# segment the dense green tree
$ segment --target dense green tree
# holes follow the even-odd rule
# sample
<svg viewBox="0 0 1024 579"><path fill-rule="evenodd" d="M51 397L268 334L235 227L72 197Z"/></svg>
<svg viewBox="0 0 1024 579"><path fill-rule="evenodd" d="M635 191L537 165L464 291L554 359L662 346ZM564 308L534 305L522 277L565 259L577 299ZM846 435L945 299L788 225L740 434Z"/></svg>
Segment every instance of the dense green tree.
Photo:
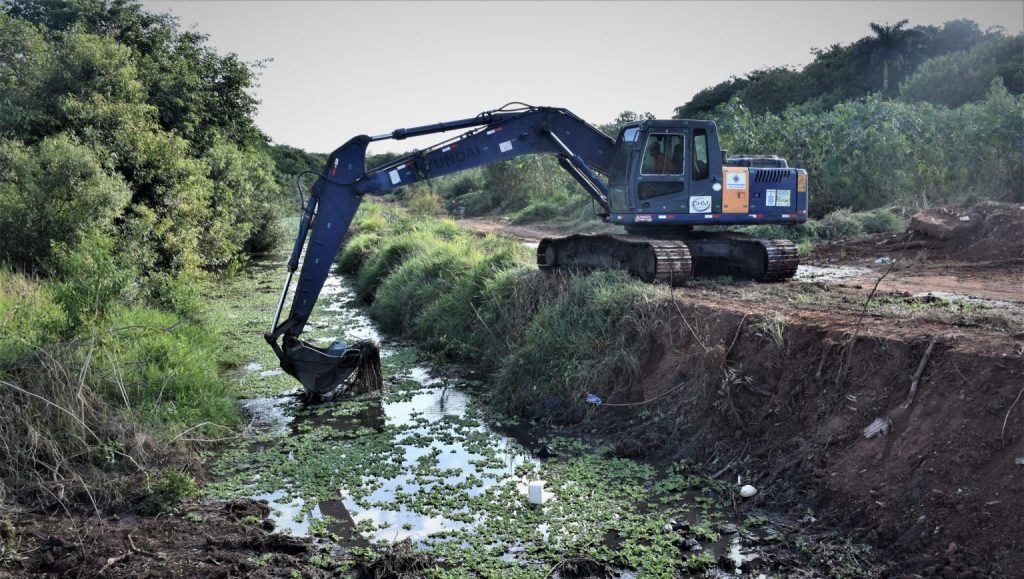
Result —
<svg viewBox="0 0 1024 579"><path fill-rule="evenodd" d="M734 152L778 154L809 171L812 213L818 216L843 207L861 210L897 203L924 206L946 202L967 203L985 198L1012 201L1024 200L1024 159L1019 153L1020 135L1024 134L1024 95L1011 95L997 78L982 101L951 109L926 103L909 103L883 100L878 96L840 104L823 113L791 108L781 114L755 115L736 98L714 111L719 126L724 148Z"/></svg>
<svg viewBox="0 0 1024 579"><path fill-rule="evenodd" d="M61 134L45 138L34 146L11 140L0 140L0 260L25 269L36 270L49 267L54 243L74 247L90 230L108 235L114 231L115 222L129 202L131 194L127 184L118 176L108 174L93 151L69 135Z"/></svg>
<svg viewBox="0 0 1024 579"><path fill-rule="evenodd" d="M274 242L280 206L284 204L264 138L252 122L256 102L249 94L257 69L232 55L221 56L205 45L205 36L179 30L175 18L147 13L137 2L82 0L56 3L18 0L0 8L0 135L12 165L3 178L5 218L21 216L32 242L23 248L16 247L17 226L6 229L0 258L25 268L44 264L56 243L70 256L84 234L80 223L62 214L69 206L60 193L47 200L40 192L65 178L83 192L74 216L98 225L116 240L117 253L141 271L144 294L160 299L200 268L219 269L240 261L247 252L266 251ZM107 200L104 212L89 211L116 182L126 195ZM60 152L80 162L89 175L75 173L52 158ZM29 178L37 170L47 174Z"/></svg>
<svg viewBox="0 0 1024 579"><path fill-rule="evenodd" d="M986 39L1006 38L1000 30L981 33L976 23L966 19L946 22L942 27L926 26L906 27L908 22L904 20L892 25L871 23L872 34L847 45L834 44L824 49L812 49L813 61L802 69L772 68L754 71L742 76L736 76L699 92L675 111L676 118L705 118L717 107L738 96L753 112L779 113L791 106L800 106L809 111L824 111L840 103L877 92L889 97L896 94L898 86L923 63L934 57L968 49ZM1016 94L1020 92L1009 81L1007 87ZM987 83L982 83L980 94L987 90Z"/></svg>
<svg viewBox="0 0 1024 579"><path fill-rule="evenodd" d="M107 38L129 49L139 78L145 87L147 103L157 108L161 126L166 130L174 131L202 150L211 145L215 134L223 134L240 143L249 144L265 141L265 136L255 127L254 116L258 102L250 93L262 63L245 63L232 53L220 55L206 44L207 35L180 29L177 19L171 15L150 13L134 0L71 0L60 2L45 0L10 0L3 9L8 14L38 25L52 35L75 29Z"/></svg>
<svg viewBox="0 0 1024 579"><path fill-rule="evenodd" d="M626 124L642 120L651 120L656 118L651 112L637 113L630 110L626 110L619 113L615 120L610 123L599 125L598 128L607 135L613 138L617 137L620 130Z"/></svg>
<svg viewBox="0 0 1024 579"><path fill-rule="evenodd" d="M909 101L926 101L951 107L983 100L994 79L999 77L1008 91L1014 94L1024 93L1024 34L1011 37L995 37L981 41L970 49L941 56L925 62L915 72L902 83L900 93L902 98Z"/></svg>

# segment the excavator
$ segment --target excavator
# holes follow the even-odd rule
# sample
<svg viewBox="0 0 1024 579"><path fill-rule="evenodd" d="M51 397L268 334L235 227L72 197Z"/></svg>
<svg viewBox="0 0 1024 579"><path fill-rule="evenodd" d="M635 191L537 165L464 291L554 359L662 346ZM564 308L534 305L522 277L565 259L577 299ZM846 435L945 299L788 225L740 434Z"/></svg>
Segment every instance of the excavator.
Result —
<svg viewBox="0 0 1024 579"><path fill-rule="evenodd" d="M579 235L541 240L536 253L540 270L570 269L583 270L618 268L646 282L681 286L693 275L735 275L763 282L783 281L795 275L798 264L796 247L789 240L761 239L729 231L694 228L707 225L798 224L807 220L808 196L807 172L774 155L729 156L720 147L716 123L708 120L643 120L625 124L614 139L566 109L514 103L467 118L398 130L374 136L357 135L331 153L311 189L301 217L284 284L272 323L265 337L279 358L282 369L299 380L308 394L328 394L355 373L361 373L377 354L373 344L336 342L325 349L299 339L364 195L382 194L407 185L528 154L551 154L593 200L598 215L606 222L624 226L625 235ZM423 150L417 150L368 170L365 151L370 143L387 139L400 139L468 128L466 132ZM288 318L280 321L286 297L296 271L299 275Z"/></svg>

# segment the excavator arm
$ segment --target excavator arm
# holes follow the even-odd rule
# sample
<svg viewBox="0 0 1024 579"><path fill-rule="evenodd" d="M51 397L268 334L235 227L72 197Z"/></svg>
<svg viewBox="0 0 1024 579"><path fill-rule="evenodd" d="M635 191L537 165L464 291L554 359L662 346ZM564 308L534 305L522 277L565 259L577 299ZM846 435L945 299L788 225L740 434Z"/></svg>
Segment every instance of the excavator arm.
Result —
<svg viewBox="0 0 1024 579"><path fill-rule="evenodd" d="M602 215L608 215L607 186L599 175L607 175L611 166L615 144L614 140L565 109L545 107L527 107L512 111L503 108L465 119L393 131L379 136L356 136L329 155L326 167L313 186L301 219L298 232L288 264L288 272L270 331L264 336L276 353L284 370L301 381L307 391L322 394L333 390L355 370L366 355L366 347L349 347L339 341L327 348L318 348L299 339L364 195L385 193L399 187L527 154L548 154L557 156L560 165L573 176L596 202ZM365 167L366 148L371 142L387 139L400 139L470 127L468 132L428 149L409 154L368 171ZM298 270L299 277L288 317L279 323L292 278Z"/></svg>

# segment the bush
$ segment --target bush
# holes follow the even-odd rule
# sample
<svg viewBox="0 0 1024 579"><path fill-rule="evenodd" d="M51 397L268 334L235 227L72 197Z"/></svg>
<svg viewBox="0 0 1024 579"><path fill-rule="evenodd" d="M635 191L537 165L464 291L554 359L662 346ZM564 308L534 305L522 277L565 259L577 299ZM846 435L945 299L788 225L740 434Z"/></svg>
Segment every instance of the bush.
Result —
<svg viewBox="0 0 1024 579"><path fill-rule="evenodd" d="M816 234L822 239L830 241L864 234L864 227L849 209L841 209L828 214L817 222Z"/></svg>
<svg viewBox="0 0 1024 579"><path fill-rule="evenodd" d="M444 215L446 211L444 202L438 193L428 188L421 188L414 190L406 196L406 204L409 210L413 215L436 216Z"/></svg>
<svg viewBox="0 0 1024 579"><path fill-rule="evenodd" d="M55 245L55 258L58 280L51 284L55 302L64 310L67 321L64 336L70 337L79 333L82 328L104 318L111 307L123 299L138 273L114 254L114 241L105 235L94 231L86 236L75 249L62 244Z"/></svg>
<svg viewBox="0 0 1024 579"><path fill-rule="evenodd" d="M54 243L73 248L88 231L112 232L115 219L121 216L131 197L129 189L121 178L107 174L91 149L78 143L75 138L63 134L48 138L31 147L15 141L0 141L0 259L18 267L33 270L49 264Z"/></svg>
<svg viewBox="0 0 1024 579"><path fill-rule="evenodd" d="M67 315L53 297L52 284L32 281L22 275L3 272L0 276L0 435L0 484L24 504L52 505L54 499L82 504L119 505L128 499L142 469L162 463L171 451L168 442L187 429L198 437L215 437L239 423L240 416L231 381L221 377L222 340L198 325L190 324L173 314L140 307L108 307L105 315L95 317L90 325L80 326L74 339L63 341ZM95 289L86 285L86 295Z"/></svg>
<svg viewBox="0 0 1024 579"><path fill-rule="evenodd" d="M62 309L53 298L52 292L47 287L34 282L28 278L0 267L0 374L28 354L57 339L67 326L66 317Z"/></svg>
<svg viewBox="0 0 1024 579"><path fill-rule="evenodd" d="M186 473L175 470L166 470L154 481L149 481L150 493L144 500L139 509L140 513L146 516L151 516L174 511L180 501L198 494L198 489L195 479Z"/></svg>
<svg viewBox="0 0 1024 579"><path fill-rule="evenodd" d="M882 208L854 215L860 223L865 232L871 234L903 231L906 228L907 220L901 217L888 208Z"/></svg>

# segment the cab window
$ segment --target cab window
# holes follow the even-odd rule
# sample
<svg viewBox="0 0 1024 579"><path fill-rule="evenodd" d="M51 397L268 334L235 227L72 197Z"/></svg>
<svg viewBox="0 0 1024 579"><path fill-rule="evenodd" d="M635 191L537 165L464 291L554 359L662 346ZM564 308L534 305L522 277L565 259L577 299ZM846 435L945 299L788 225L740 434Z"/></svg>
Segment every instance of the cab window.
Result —
<svg viewBox="0 0 1024 579"><path fill-rule="evenodd" d="M637 138L639 130L635 128L629 128L623 132L610 168L609 183L609 202L613 211L623 211L629 208L627 196L627 179L629 160L633 145Z"/></svg>
<svg viewBox="0 0 1024 579"><path fill-rule="evenodd" d="M693 155L692 153L693 160L692 179L695 181L704 180L709 176L708 163L707 134L706 129L696 129L694 132Z"/></svg>
<svg viewBox="0 0 1024 579"><path fill-rule="evenodd" d="M655 134L648 137L645 149L641 171L645 175L677 175L683 173L684 148L682 135L672 134Z"/></svg>

